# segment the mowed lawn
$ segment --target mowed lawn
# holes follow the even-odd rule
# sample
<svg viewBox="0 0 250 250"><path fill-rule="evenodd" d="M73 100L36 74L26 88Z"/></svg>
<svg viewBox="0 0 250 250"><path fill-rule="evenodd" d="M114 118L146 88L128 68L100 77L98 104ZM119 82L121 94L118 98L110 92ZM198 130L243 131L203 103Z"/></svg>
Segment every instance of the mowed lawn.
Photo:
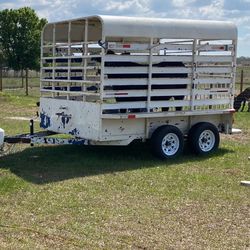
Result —
<svg viewBox="0 0 250 250"><path fill-rule="evenodd" d="M243 134L231 136L222 136L220 148L217 153L208 157L196 157L186 150L183 156L174 160L162 161L152 156L147 144L134 144L127 147L92 147L70 146L39 146L18 145L9 148L9 154L0 157L0 249L193 249L250 249L250 187L240 185L240 180L250 180L250 113L244 112L235 114L235 127L243 129ZM9 91L0 95L0 127L4 128L7 134L14 134L28 131L28 121L13 120L13 117L35 117L37 96L26 97L14 91Z"/></svg>

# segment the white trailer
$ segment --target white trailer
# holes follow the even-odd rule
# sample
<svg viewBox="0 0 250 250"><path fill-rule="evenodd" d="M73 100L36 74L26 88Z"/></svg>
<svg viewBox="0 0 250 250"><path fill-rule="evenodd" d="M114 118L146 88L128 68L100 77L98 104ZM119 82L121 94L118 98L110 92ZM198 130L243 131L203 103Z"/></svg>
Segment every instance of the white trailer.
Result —
<svg viewBox="0 0 250 250"><path fill-rule="evenodd" d="M207 154L217 149L219 142L219 133L232 133L233 104L236 64L237 28L233 23L217 21L185 20L112 16L91 16L47 24L42 32L41 49L41 71L40 126L46 130L58 133L70 134L76 138L84 138L91 145L127 145L137 139L144 141L151 139L153 151L162 158L171 158L181 154L185 137L194 152L200 154Z"/></svg>

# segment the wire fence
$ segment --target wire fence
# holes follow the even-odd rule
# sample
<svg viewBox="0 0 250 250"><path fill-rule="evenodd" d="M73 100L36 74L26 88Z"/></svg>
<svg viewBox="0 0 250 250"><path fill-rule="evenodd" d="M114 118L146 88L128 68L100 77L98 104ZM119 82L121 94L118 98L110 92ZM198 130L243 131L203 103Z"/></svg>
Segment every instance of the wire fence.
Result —
<svg viewBox="0 0 250 250"><path fill-rule="evenodd" d="M250 87L250 66L238 66L237 70L236 79L236 93L239 93L245 89L249 87Z"/></svg>

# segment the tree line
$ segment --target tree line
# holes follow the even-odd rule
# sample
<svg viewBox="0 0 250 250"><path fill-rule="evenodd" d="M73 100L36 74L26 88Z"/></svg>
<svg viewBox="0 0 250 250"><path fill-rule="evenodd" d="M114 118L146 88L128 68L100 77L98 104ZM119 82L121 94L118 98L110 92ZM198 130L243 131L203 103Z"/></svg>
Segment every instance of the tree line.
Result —
<svg viewBox="0 0 250 250"><path fill-rule="evenodd" d="M7 9L0 11L0 92L2 89L2 75L3 67L8 67L22 72L22 82L25 71L25 83L26 95L28 95L28 74L29 70L39 70L40 66L40 42L41 32L44 26L47 22L47 20L43 18L39 18L34 10L28 7L25 7L17 9Z"/></svg>

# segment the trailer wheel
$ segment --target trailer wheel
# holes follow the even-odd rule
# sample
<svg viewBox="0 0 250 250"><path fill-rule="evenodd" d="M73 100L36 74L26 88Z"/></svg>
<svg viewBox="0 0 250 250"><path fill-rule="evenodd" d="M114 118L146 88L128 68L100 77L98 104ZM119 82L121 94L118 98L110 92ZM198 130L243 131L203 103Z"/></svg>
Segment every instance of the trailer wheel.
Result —
<svg viewBox="0 0 250 250"><path fill-rule="evenodd" d="M171 125L166 125L168 126L163 126L157 129L156 130L153 134L151 138L151 145L153 153L157 156L163 159L168 159L173 158L181 154L183 150L184 142L184 140L182 132L176 127Z"/></svg>
<svg viewBox="0 0 250 250"><path fill-rule="evenodd" d="M188 137L188 140L191 150L195 153L199 155L206 155L211 153L217 150L219 143L220 139L218 129L213 124L205 122L203 122L195 125L190 129Z"/></svg>

